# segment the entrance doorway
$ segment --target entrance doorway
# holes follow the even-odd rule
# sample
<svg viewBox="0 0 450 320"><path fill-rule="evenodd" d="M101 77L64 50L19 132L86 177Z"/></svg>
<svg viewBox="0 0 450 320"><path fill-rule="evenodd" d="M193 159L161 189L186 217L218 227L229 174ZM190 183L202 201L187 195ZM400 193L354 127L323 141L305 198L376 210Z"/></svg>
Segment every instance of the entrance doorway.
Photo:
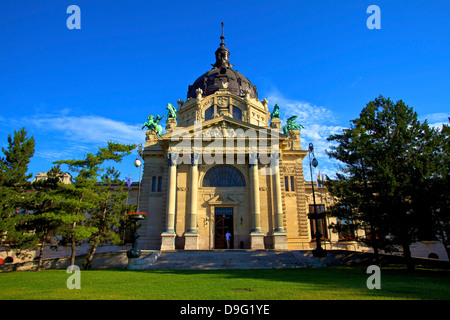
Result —
<svg viewBox="0 0 450 320"><path fill-rule="evenodd" d="M233 207L215 207L215 249L227 249L227 245L225 236L228 231L232 236L230 242L230 249L234 248L233 247Z"/></svg>

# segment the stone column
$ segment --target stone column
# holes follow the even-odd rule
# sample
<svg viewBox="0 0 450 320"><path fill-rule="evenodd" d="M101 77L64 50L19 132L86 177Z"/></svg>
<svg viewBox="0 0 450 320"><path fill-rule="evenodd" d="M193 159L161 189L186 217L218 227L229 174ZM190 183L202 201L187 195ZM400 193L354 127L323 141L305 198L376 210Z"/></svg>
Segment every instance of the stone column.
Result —
<svg viewBox="0 0 450 320"><path fill-rule="evenodd" d="M166 230L162 234L162 239L161 250L175 250L175 216L176 202L177 164L178 154L169 154L168 161L169 169L169 173L167 197L167 201L166 208L167 206L166 221Z"/></svg>
<svg viewBox="0 0 450 320"><path fill-rule="evenodd" d="M272 158L273 164L272 168L273 188L274 213L274 217L275 227L274 232L284 232L283 222L282 201L281 186L280 177L279 158L280 154L276 154Z"/></svg>
<svg viewBox="0 0 450 320"><path fill-rule="evenodd" d="M185 250L198 250L198 241L197 218L197 214L198 200L197 202L198 194L198 166L199 154L194 152L191 156L190 181L190 201L189 220L189 224L188 231L185 235Z"/></svg>
<svg viewBox="0 0 450 320"><path fill-rule="evenodd" d="M281 250L287 250L287 235L284 229L283 222L282 196L281 191L280 173L279 162L280 155L280 153L272 154L272 164L273 190L274 212L274 221L273 244L274 249Z"/></svg>
<svg viewBox="0 0 450 320"><path fill-rule="evenodd" d="M249 157L250 172L251 196L251 202L252 228L250 235L251 239L251 249L264 249L264 235L261 230L260 217L260 204L259 185L258 154L250 154Z"/></svg>

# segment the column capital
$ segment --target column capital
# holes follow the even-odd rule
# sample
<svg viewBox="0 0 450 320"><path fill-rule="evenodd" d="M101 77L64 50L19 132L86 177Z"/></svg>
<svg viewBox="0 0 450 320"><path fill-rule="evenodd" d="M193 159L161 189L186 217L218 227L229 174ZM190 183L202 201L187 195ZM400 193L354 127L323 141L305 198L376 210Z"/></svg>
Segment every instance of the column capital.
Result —
<svg viewBox="0 0 450 320"><path fill-rule="evenodd" d="M191 153L191 165L194 166L199 164L200 154L198 153Z"/></svg>
<svg viewBox="0 0 450 320"><path fill-rule="evenodd" d="M270 155L271 158L277 160L279 160L281 157L281 153L279 152L272 152Z"/></svg>
<svg viewBox="0 0 450 320"><path fill-rule="evenodd" d="M271 153L270 158L271 156L271 161L275 166L279 166L279 164L281 157L281 153L277 152L273 153Z"/></svg>
<svg viewBox="0 0 450 320"><path fill-rule="evenodd" d="M249 164L250 166L257 165L258 165L259 153L254 152L250 152L252 153L249 153Z"/></svg>
<svg viewBox="0 0 450 320"><path fill-rule="evenodd" d="M169 168L171 166L175 166L177 165L178 157L179 159L179 154L177 153L168 153L167 157L168 161Z"/></svg>

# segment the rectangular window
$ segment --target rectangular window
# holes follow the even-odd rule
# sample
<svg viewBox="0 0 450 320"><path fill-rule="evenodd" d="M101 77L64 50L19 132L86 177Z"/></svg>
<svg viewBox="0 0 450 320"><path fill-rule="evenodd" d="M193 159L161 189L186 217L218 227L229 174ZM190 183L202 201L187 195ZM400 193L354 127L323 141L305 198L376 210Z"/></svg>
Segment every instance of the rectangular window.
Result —
<svg viewBox="0 0 450 320"><path fill-rule="evenodd" d="M294 182L294 177L292 176L290 177L291 187L291 191L295 191Z"/></svg>
<svg viewBox="0 0 450 320"><path fill-rule="evenodd" d="M322 204L316 204L316 206L317 214L324 213L325 211L325 206ZM315 205L311 204L309 206L309 214L313 214L315 213L314 210L314 206Z"/></svg>
<svg viewBox="0 0 450 320"><path fill-rule="evenodd" d="M287 176L284 177L285 187L285 191L289 191L289 180Z"/></svg>
<svg viewBox="0 0 450 320"><path fill-rule="evenodd" d="M162 177L160 176L155 176L153 177L152 178L152 183L151 192L162 192Z"/></svg>
<svg viewBox="0 0 450 320"><path fill-rule="evenodd" d="M152 185L151 192L156 192L156 180L157 182L156 178L157 179L156 177L152 177Z"/></svg>
<svg viewBox="0 0 450 320"><path fill-rule="evenodd" d="M162 191L162 177L158 177L158 184L157 191L160 192Z"/></svg>
<svg viewBox="0 0 450 320"><path fill-rule="evenodd" d="M338 232L339 238L339 240L344 241L351 241L355 240L355 237L354 226L351 220L337 219L337 221L339 228Z"/></svg>

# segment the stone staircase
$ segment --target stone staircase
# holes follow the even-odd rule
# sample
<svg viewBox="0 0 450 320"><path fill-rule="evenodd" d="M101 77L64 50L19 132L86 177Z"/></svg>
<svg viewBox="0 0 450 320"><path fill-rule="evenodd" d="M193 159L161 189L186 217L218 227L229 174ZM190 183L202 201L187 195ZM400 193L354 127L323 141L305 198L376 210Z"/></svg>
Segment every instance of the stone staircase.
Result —
<svg viewBox="0 0 450 320"><path fill-rule="evenodd" d="M209 251L166 251L160 252L158 257L154 263L147 268L151 270L197 270L230 269L258 269L281 268L296 268L305 267L307 266L290 251L279 251L267 250L263 251L243 250L211 250Z"/></svg>

